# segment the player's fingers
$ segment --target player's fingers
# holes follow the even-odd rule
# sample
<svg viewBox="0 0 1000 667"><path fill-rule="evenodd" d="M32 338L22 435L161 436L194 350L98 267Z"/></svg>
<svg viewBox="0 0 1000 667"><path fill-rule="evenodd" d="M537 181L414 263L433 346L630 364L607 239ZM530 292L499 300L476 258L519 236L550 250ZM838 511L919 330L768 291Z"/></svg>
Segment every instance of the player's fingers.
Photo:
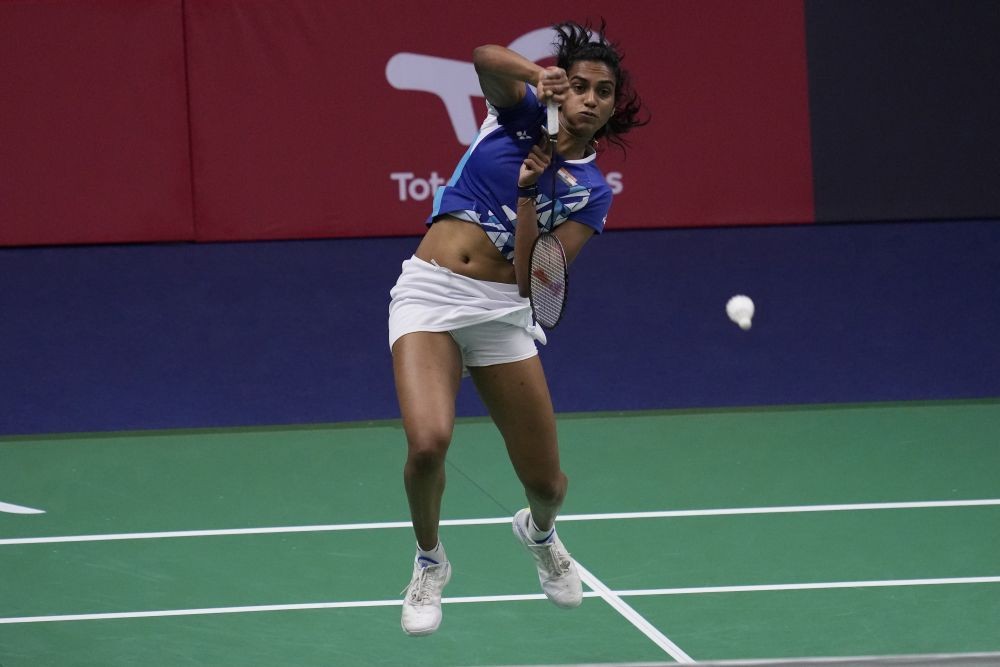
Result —
<svg viewBox="0 0 1000 667"><path fill-rule="evenodd" d="M551 162L554 148L553 142L547 137L544 137L545 141L539 148L540 156L545 166L547 166Z"/></svg>
<svg viewBox="0 0 1000 667"><path fill-rule="evenodd" d="M551 141L547 133L547 131L543 126L542 132L538 140L531 150L532 153L537 153L538 156L548 161L551 156Z"/></svg>
<svg viewBox="0 0 1000 667"><path fill-rule="evenodd" d="M546 101L550 99L560 103L564 100L566 91L568 90L568 79L565 70L558 67L553 66L545 68L539 75L538 88L539 98Z"/></svg>
<svg viewBox="0 0 1000 667"><path fill-rule="evenodd" d="M547 139L544 145L534 145L529 153L530 159L539 167L543 170L547 166L550 161L550 147Z"/></svg>
<svg viewBox="0 0 1000 667"><path fill-rule="evenodd" d="M539 172L544 170L544 167L538 157L532 153L529 153L525 158L523 162L524 168L531 172Z"/></svg>
<svg viewBox="0 0 1000 667"><path fill-rule="evenodd" d="M569 85L568 77L564 69L557 67L548 67L543 73L545 93L544 99L548 100L550 99L560 104L564 101Z"/></svg>

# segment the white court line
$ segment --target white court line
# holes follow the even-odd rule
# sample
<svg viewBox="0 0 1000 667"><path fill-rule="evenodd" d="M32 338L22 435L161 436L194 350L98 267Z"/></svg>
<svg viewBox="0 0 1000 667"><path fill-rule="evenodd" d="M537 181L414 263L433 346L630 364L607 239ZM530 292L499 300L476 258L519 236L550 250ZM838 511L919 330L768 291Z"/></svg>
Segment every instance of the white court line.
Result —
<svg viewBox="0 0 1000 667"><path fill-rule="evenodd" d="M579 562L575 561L582 580L613 608L648 638L679 663L689 664L695 662L691 657L629 605L616 593L612 591Z"/></svg>
<svg viewBox="0 0 1000 667"><path fill-rule="evenodd" d="M4 502L0 502L0 512L15 514L45 514L44 510L41 510Z"/></svg>
<svg viewBox="0 0 1000 667"><path fill-rule="evenodd" d="M1000 506L1000 499L976 499L970 500L895 502L790 506L681 510L616 513L586 514L559 516L558 521L583 521L605 519L679 518L684 517L794 513L904 509L986 506Z"/></svg>
<svg viewBox="0 0 1000 667"><path fill-rule="evenodd" d="M932 667L969 665L971 667L982 667L1000 665L1000 652L964 652L966 653L928 654L891 654L877 655L785 658L699 661L695 664L710 667L773 667L787 665L795 667L853 667L866 666L870 667L898 665L902 667ZM631 662L574 663L573 667L673 667L674 662ZM492 667L561 667L553 664L518 664L504 666L498 665Z"/></svg>
<svg viewBox="0 0 1000 667"><path fill-rule="evenodd" d="M400 606L401 599L370 601L352 601L204 608L122 612L34 616L0 618L0 624L58 622L223 614L309 610L323 609ZM634 596L703 594L729 592L751 592L785 590L889 587L898 586L951 585L982 583L1000 583L1000 576L978 577L837 582L691 588L627 590L623 591L586 591L583 596L589 598L609 596L620 598ZM546 599L542 593L530 594L442 598L442 603L449 604L530 601L541 601ZM599 587L606 588L597 579L590 577ZM593 586L589 580L588 586Z"/></svg>
<svg viewBox="0 0 1000 667"><path fill-rule="evenodd" d="M270 612L349 608L402 606L402 598L391 600L325 602L313 603L264 605L164 610L81 614L16 617L0 618L0 624L83 621L90 620L111 620L141 618ZM442 598L442 604L449 604L546 600L544 594L528 594ZM587 592L584 597L597 597L596 593Z"/></svg>
<svg viewBox="0 0 1000 667"><path fill-rule="evenodd" d="M724 516L821 512L992 506L1000 506L1000 499L899 502L732 508L563 515L558 518L559 522L575 521L614 520L658 518L675 518L709 516ZM410 521L364 523L222 529L58 536L0 539L0 546L13 545L124 540L269 534L410 528ZM506 524L510 522L510 517L441 520L441 526L460 526Z"/></svg>
<svg viewBox="0 0 1000 667"><path fill-rule="evenodd" d="M641 589L617 591L618 595L625 597L634 596L682 595L699 594L755 592L836 589L948 585L1000 583L1000 576L987 576L985 577L970 577L864 581L824 582L789 584L776 584L677 588Z"/></svg>

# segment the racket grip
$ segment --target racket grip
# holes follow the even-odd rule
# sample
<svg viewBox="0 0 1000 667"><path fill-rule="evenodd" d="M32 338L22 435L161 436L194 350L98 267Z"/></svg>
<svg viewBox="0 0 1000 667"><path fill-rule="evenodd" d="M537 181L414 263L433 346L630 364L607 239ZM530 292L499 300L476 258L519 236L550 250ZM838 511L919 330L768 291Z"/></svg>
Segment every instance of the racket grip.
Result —
<svg viewBox="0 0 1000 667"><path fill-rule="evenodd" d="M558 106L555 101L550 99L547 103L547 122L546 127L549 137L554 140L558 133L559 126L558 117Z"/></svg>

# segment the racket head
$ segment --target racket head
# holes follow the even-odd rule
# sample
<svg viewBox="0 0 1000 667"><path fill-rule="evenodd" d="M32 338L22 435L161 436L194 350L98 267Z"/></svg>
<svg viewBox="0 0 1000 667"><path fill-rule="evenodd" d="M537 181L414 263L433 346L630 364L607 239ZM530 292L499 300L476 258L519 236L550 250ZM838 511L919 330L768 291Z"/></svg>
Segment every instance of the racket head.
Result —
<svg viewBox="0 0 1000 667"><path fill-rule="evenodd" d="M562 244L556 236L550 233L541 233L533 243L530 259L529 297L535 321L544 328L552 330L560 321L564 313L568 291L568 275L565 251Z"/></svg>

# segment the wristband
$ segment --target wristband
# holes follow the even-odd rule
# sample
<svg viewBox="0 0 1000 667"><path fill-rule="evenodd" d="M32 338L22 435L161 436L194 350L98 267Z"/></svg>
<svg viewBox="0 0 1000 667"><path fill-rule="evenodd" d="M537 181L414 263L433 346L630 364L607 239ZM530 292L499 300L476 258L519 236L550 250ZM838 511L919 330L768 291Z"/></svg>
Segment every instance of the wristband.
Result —
<svg viewBox="0 0 1000 667"><path fill-rule="evenodd" d="M528 186L518 186L518 197L522 197L527 198L534 199L537 197L539 190L537 184L533 184Z"/></svg>

